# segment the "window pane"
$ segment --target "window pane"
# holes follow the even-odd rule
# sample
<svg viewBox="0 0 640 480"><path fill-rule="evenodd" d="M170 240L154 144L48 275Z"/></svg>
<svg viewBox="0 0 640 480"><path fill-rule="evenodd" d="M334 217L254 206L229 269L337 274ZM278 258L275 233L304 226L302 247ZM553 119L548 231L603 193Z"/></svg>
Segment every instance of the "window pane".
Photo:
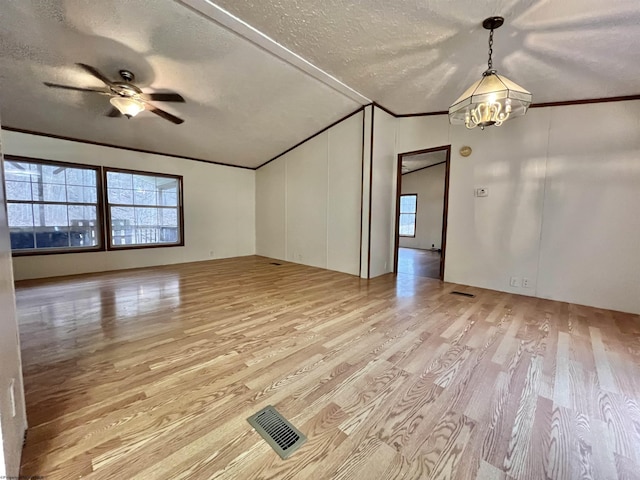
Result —
<svg viewBox="0 0 640 480"><path fill-rule="evenodd" d="M107 180L108 202L120 204L133 204L133 187L132 174L117 172L107 172Z"/></svg>
<svg viewBox="0 0 640 480"><path fill-rule="evenodd" d="M66 183L65 176L65 172L66 168L64 167L52 165L41 165L43 183L56 184L60 184L64 185Z"/></svg>
<svg viewBox="0 0 640 480"><path fill-rule="evenodd" d="M120 245L133 244L133 230L135 223L135 209L132 207L110 207L111 221L111 240L112 245Z"/></svg>
<svg viewBox="0 0 640 480"><path fill-rule="evenodd" d="M417 201L417 195L402 195L400 198L400 213L416 213Z"/></svg>
<svg viewBox="0 0 640 480"><path fill-rule="evenodd" d="M133 204L133 190L129 189L111 188L109 190L109 202L116 204Z"/></svg>
<svg viewBox="0 0 640 480"><path fill-rule="evenodd" d="M27 181L12 181L8 180L5 182L6 190L6 196L8 200L31 200L31 186L27 178Z"/></svg>
<svg viewBox="0 0 640 480"><path fill-rule="evenodd" d="M99 243L98 237L99 233L97 221L97 208L94 206L68 206L68 213L70 228L70 242L71 246L97 246Z"/></svg>
<svg viewBox="0 0 640 480"><path fill-rule="evenodd" d="M134 204L139 205L157 205L156 190L155 177L139 175L133 175L134 200Z"/></svg>
<svg viewBox="0 0 640 480"><path fill-rule="evenodd" d="M63 204L64 205L44 205L44 216L45 226L50 226L62 228L66 228L68 225L68 217L67 206Z"/></svg>
<svg viewBox="0 0 640 480"><path fill-rule="evenodd" d="M156 226L158 223L158 213L156 208L136 208L136 223L139 227L143 227Z"/></svg>
<svg viewBox="0 0 640 480"><path fill-rule="evenodd" d="M400 219L399 225L400 223L399 234L402 236L415 236L415 214L400 214Z"/></svg>
<svg viewBox="0 0 640 480"><path fill-rule="evenodd" d="M69 233L67 228L63 229L42 229L36 230L35 236L36 244L36 248L62 248L69 247Z"/></svg>
<svg viewBox="0 0 640 480"><path fill-rule="evenodd" d="M159 220L158 223L160 226L173 227L178 227L178 210L175 208L159 208L158 211L158 216Z"/></svg>
<svg viewBox="0 0 640 480"><path fill-rule="evenodd" d="M7 206L8 218L8 222L11 228L18 227L28 227L32 228L34 224L32 206L29 204L24 204L8 203Z"/></svg>
<svg viewBox="0 0 640 480"><path fill-rule="evenodd" d="M136 173L128 174L107 171L107 187L111 218L111 246L140 245L148 245L168 243L177 243L181 241L180 222L180 212L178 203L180 183L179 178L141 174ZM120 175L130 175L126 179Z"/></svg>
<svg viewBox="0 0 640 480"><path fill-rule="evenodd" d="M7 160L5 163L5 180L17 181L30 182L30 178L31 174L29 164L24 162L12 161Z"/></svg>
<svg viewBox="0 0 640 480"><path fill-rule="evenodd" d="M66 189L65 185L51 184L43 184L43 200L50 202L66 202Z"/></svg>
<svg viewBox="0 0 640 480"><path fill-rule="evenodd" d="M7 179L5 184L8 196L7 207L12 249L16 250L37 249L92 247L100 245L101 236L97 213L99 208L97 194L97 182L98 172L92 168L72 167L62 164L52 164L35 161L15 161L8 159L4 161ZM31 203L20 203L21 199ZM72 205L82 203L87 205Z"/></svg>
<svg viewBox="0 0 640 480"><path fill-rule="evenodd" d="M165 206L178 206L177 196L177 192L175 191L164 190L160 190L160 205Z"/></svg>
<svg viewBox="0 0 640 480"><path fill-rule="evenodd" d="M84 185L83 170L74 168L65 168L66 182L67 185L74 185L79 186Z"/></svg>
<svg viewBox="0 0 640 480"><path fill-rule="evenodd" d="M94 187L87 187L71 185L72 186L67 186L67 201L70 203L97 203L97 189Z"/></svg>

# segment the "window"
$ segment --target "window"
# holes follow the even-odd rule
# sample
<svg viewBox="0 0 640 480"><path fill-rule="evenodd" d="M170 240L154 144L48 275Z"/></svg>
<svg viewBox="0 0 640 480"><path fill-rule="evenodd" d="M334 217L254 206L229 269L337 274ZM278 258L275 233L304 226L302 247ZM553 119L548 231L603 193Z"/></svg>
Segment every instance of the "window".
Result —
<svg viewBox="0 0 640 480"><path fill-rule="evenodd" d="M156 246L183 245L182 177L178 176L105 168L105 177L107 196L108 240L108 249L115 249Z"/></svg>
<svg viewBox="0 0 640 480"><path fill-rule="evenodd" d="M16 255L103 250L102 222L101 215L102 209L99 176L100 167L40 160L21 157L5 156L5 183L9 229L12 251Z"/></svg>
<svg viewBox="0 0 640 480"><path fill-rule="evenodd" d="M415 237L416 225L417 199L417 194L400 195L400 204L399 235L405 237Z"/></svg>

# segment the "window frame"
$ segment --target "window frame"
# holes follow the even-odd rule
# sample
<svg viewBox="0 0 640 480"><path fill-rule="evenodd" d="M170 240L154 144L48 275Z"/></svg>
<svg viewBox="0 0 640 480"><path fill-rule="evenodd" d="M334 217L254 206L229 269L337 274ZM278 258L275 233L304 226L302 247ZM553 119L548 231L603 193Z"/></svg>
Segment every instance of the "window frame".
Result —
<svg viewBox="0 0 640 480"><path fill-rule="evenodd" d="M105 221L104 226L106 233L106 251L116 251L155 248L160 248L181 247L185 245L184 224L183 180L183 176L179 175L137 170L125 169L113 167L102 167L102 179L104 195L104 201ZM145 244L116 246L112 245L111 204L108 197L108 185L107 176L109 172L122 173L128 174L170 178L178 181L178 213L179 242L171 243ZM116 204L112 205L128 207L135 205ZM147 207L152 207L160 208L161 206L148 205Z"/></svg>
<svg viewBox="0 0 640 480"><path fill-rule="evenodd" d="M96 225L99 229L99 235L97 235L98 245L91 247L58 247L37 249L39 248L17 250L11 249L11 255L14 257L48 255L55 255L77 253L84 253L106 251L105 232L104 209L104 200L102 180L102 167L94 165L53 160L7 154L2 156L3 162L3 186L6 190L6 181L5 162L23 162L67 168L80 168L94 170L96 175L96 203L43 202L31 200L28 201L10 200L5 196L5 204L41 204L93 206L95 205L96 209Z"/></svg>
<svg viewBox="0 0 640 480"><path fill-rule="evenodd" d="M418 199L418 193L409 193L407 194L401 194L400 196L398 210L399 208L398 227L398 232L399 237L408 238L415 238L417 231L417 221ZM400 219L402 215L413 215L414 219L414 230L413 228L414 234L412 235L404 235L400 233L400 223L401 225ZM401 210L402 201L402 197L408 197L411 196L415 197L415 212L411 213L403 212Z"/></svg>

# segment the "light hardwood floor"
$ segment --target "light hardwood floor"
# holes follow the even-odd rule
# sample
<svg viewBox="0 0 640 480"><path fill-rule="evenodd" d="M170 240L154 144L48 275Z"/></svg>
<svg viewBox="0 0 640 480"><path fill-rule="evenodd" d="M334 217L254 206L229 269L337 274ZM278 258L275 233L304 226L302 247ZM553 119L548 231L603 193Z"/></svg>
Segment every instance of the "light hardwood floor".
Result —
<svg viewBox="0 0 640 480"><path fill-rule="evenodd" d="M385 276L367 282L348 275L282 262L279 267L264 257L242 258L24 283L17 287L29 427L21 474L45 476L47 480L85 477L95 479L446 479L637 479L640 471L640 320L637 316L455 285L416 276ZM271 403L309 437L307 443L288 460L282 461L246 422L247 417ZM449 294L454 289L475 293L474 299Z"/></svg>
<svg viewBox="0 0 640 480"><path fill-rule="evenodd" d="M400 247L398 248L398 273L413 275L438 279L440 278L440 264L441 256L440 252L428 250Z"/></svg>

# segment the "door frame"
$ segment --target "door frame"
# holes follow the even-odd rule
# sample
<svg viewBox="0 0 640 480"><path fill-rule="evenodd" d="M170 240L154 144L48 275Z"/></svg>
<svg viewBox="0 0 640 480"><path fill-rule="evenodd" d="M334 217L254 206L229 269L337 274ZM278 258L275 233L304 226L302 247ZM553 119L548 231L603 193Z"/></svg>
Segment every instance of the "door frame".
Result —
<svg viewBox="0 0 640 480"><path fill-rule="evenodd" d="M450 170L451 144L436 147L400 153L397 156L397 176L396 193L395 226L394 259L394 266L393 273L397 275L398 271L399 227L400 203L400 197L402 193L402 159L405 157L440 151L446 151L445 170L445 181L442 228L440 272L439 276L440 280L444 280L446 251L446 243L448 216L449 188Z"/></svg>

